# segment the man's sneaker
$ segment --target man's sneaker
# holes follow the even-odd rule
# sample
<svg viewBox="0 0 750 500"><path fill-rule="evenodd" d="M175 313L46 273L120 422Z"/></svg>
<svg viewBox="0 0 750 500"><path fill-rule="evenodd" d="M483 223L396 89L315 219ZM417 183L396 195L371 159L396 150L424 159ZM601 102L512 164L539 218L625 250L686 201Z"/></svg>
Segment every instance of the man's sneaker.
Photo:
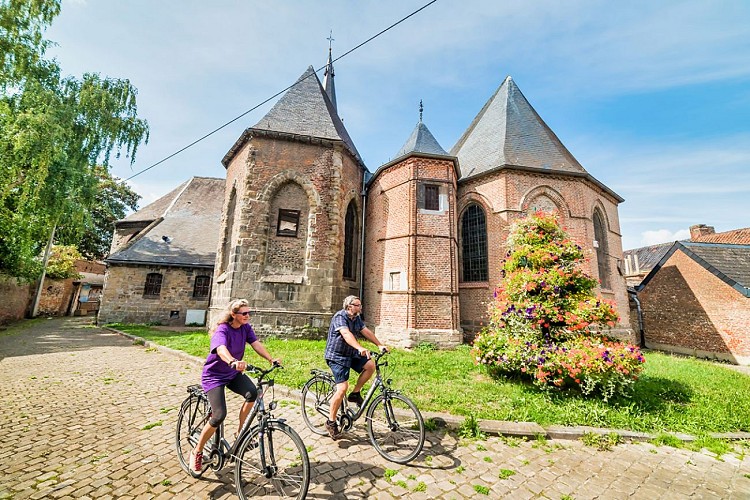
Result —
<svg viewBox="0 0 750 500"><path fill-rule="evenodd" d="M326 429L328 432L331 438L335 440L336 439L340 436L341 432L339 430L336 422L329 421L327 420L325 424Z"/></svg>
<svg viewBox="0 0 750 500"><path fill-rule="evenodd" d="M347 399L348 401L353 403L357 405L358 406L362 406L363 402L364 402L363 398L360 393L361 392L352 392L348 395Z"/></svg>
<svg viewBox="0 0 750 500"><path fill-rule="evenodd" d="M198 453L194 450L190 452L189 459L189 467L190 471L193 476L197 476L201 474L203 466L202 462L203 456L202 452Z"/></svg>

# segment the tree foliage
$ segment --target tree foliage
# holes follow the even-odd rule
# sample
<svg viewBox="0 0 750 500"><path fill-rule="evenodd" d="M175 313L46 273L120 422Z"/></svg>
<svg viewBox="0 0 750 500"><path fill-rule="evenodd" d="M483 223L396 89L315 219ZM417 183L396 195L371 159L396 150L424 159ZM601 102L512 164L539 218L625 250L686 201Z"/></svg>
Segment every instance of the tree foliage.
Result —
<svg viewBox="0 0 750 500"><path fill-rule="evenodd" d="M46 269L47 277L54 279L64 279L78 277L79 275L76 268L76 261L83 258L76 247L71 245L54 245L51 249L48 264Z"/></svg>
<svg viewBox="0 0 750 500"><path fill-rule="evenodd" d="M490 324L474 341L474 355L477 362L488 365L493 374L529 378L542 387L576 387L586 394L597 393L607 399L617 394L626 394L641 370L644 359L638 348L612 340L600 333L603 328L614 326L618 319L614 305L595 296L597 281L585 273L580 264L584 259L584 250L568 237L553 214L539 212L515 223L508 241L509 251L503 263L502 280L490 309Z"/></svg>
<svg viewBox="0 0 750 500"><path fill-rule="evenodd" d="M39 254L54 227L61 227L60 236L66 242L79 241L95 224L97 216L91 213L102 196L125 196L119 201L132 208L132 196L120 187L113 187L108 172L112 155L118 157L123 153L133 162L139 145L148 139L148 123L137 117L136 90L127 79L114 79L86 73L81 78L63 77L56 61L44 58L50 42L43 37L44 30L60 12L60 0L0 0L0 46L2 61L0 68L0 234L0 269L16 276L35 277L39 274ZM88 256L101 255L102 241L86 243L82 251ZM115 200L112 214L119 214Z"/></svg>

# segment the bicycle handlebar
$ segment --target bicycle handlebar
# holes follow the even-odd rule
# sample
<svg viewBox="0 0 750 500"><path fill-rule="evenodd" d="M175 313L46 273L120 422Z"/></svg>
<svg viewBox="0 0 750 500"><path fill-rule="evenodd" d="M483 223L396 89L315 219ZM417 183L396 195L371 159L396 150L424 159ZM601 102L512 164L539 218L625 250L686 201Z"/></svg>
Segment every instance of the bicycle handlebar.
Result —
<svg viewBox="0 0 750 500"><path fill-rule="evenodd" d="M245 371L254 373L259 375L258 380L259 384L262 383L263 379L269 374L277 369L283 369L283 366L279 362L274 362L271 368L265 370L259 367L253 365L247 364Z"/></svg>

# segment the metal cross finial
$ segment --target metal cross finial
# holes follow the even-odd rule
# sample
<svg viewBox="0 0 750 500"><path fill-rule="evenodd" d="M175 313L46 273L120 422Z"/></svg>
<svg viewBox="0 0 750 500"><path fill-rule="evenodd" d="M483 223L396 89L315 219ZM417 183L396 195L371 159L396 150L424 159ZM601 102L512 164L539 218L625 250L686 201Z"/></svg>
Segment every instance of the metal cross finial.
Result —
<svg viewBox="0 0 750 500"><path fill-rule="evenodd" d="M331 30L328 38L326 39L329 40L329 51L331 50L332 46L332 41L336 40L332 37L332 30Z"/></svg>
<svg viewBox="0 0 750 500"><path fill-rule="evenodd" d="M423 105L422 100L420 100L419 111L419 121L421 124L422 120L423 110Z"/></svg>

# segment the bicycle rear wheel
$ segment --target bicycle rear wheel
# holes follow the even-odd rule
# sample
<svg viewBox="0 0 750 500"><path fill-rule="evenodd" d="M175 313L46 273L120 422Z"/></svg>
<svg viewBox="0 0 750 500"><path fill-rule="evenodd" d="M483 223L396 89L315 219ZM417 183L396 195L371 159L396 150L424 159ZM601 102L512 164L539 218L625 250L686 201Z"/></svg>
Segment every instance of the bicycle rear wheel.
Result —
<svg viewBox="0 0 750 500"><path fill-rule="evenodd" d="M303 418L307 426L315 433L321 435L328 435L325 425L328 417L330 406L330 401L335 391L335 386L331 380L318 376L313 376L304 386L302 390L302 412Z"/></svg>
<svg viewBox="0 0 750 500"><path fill-rule="evenodd" d="M182 404L177 419L175 442L178 458L181 466L186 472L190 473L189 462L189 454L195 446L204 427L210 416L210 407L207 400L191 394ZM210 451L215 444L216 434L214 434L204 448L204 453ZM206 463L204 470L209 466Z"/></svg>
<svg viewBox="0 0 750 500"><path fill-rule="evenodd" d="M373 445L380 455L390 461L401 464L406 464L418 456L424 444L425 434L424 422L420 412L411 400L400 394L379 395L369 407L366 415L368 435Z"/></svg>
<svg viewBox="0 0 750 500"><path fill-rule="evenodd" d="M284 422L269 421L263 436L263 447L260 446L260 434L258 425L253 428L238 450L235 468L235 482L238 496L243 500L254 497L271 498L305 498L309 486L310 476L309 458L305 446L298 434Z"/></svg>

